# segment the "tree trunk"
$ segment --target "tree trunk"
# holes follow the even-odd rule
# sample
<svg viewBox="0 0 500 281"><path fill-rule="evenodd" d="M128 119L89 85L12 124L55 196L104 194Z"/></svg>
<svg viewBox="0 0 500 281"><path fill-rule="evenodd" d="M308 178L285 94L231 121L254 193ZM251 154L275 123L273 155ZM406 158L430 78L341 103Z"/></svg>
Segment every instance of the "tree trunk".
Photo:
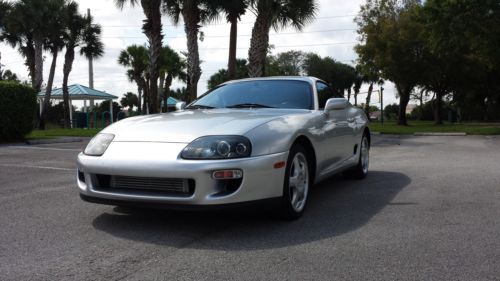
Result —
<svg viewBox="0 0 500 281"><path fill-rule="evenodd" d="M359 92L355 92L354 95L354 105L357 106L357 101Z"/></svg>
<svg viewBox="0 0 500 281"><path fill-rule="evenodd" d="M269 43L269 33L271 25L270 18L260 10L256 20L254 26L252 30L252 34L249 52L249 60L248 73L250 77L260 77L264 76L265 64L268 51Z"/></svg>
<svg viewBox="0 0 500 281"><path fill-rule="evenodd" d="M410 95L412 90L413 90L413 87L407 87L396 85L400 99L400 102L398 110L398 125L405 126L407 126L406 109L410 99Z"/></svg>
<svg viewBox="0 0 500 281"><path fill-rule="evenodd" d="M143 25L143 29L148 39L150 47L149 48L150 53L149 78L148 96L150 103L150 113L156 113L159 111L158 98L158 86L159 70L158 63L161 52L163 35L162 35L161 12L160 10L162 1L160 0L141 0L142 7L147 19Z"/></svg>
<svg viewBox="0 0 500 281"><path fill-rule="evenodd" d="M435 124L437 125L441 125L443 124L442 115L442 103L443 95L444 97L443 91L440 90L436 92L436 98L435 103L434 114Z"/></svg>
<svg viewBox="0 0 500 281"><path fill-rule="evenodd" d="M165 73L161 73L159 76L158 96L158 103L160 106L161 108L161 102L160 102L164 97L164 89ZM162 112L162 110L160 107L160 112Z"/></svg>
<svg viewBox="0 0 500 281"><path fill-rule="evenodd" d="M236 16L232 16L230 21L231 25L230 32L229 56L228 61L228 69L227 78L228 80L232 80L236 79L236 66L237 44L237 31L238 17Z"/></svg>
<svg viewBox="0 0 500 281"><path fill-rule="evenodd" d="M26 53L25 51L26 61L26 65L27 65L32 87L34 87L35 83L36 70L35 63L35 51L34 44L32 40L28 39L25 47Z"/></svg>
<svg viewBox="0 0 500 281"><path fill-rule="evenodd" d="M39 123L39 129L41 130L45 130L46 121L47 109L49 107L52 88L55 72L55 70L57 62L58 51L57 49L52 51L52 55L53 55L48 81L45 94L44 101L40 118Z"/></svg>
<svg viewBox="0 0 500 281"><path fill-rule="evenodd" d="M187 103L189 103L197 98L197 90L198 82L201 76L200 60L199 58L198 41L199 25L200 19L199 10L197 6L198 5L197 1L193 0L186 0L185 3L184 8L182 11L183 16L185 25L185 31L187 38L188 59L187 60L188 84Z"/></svg>
<svg viewBox="0 0 500 281"><path fill-rule="evenodd" d="M136 82L138 86L138 110L139 114L142 114L142 106L141 108L142 102L142 88L141 83L140 81L136 81Z"/></svg>
<svg viewBox="0 0 500 281"><path fill-rule="evenodd" d="M365 108L364 110L367 117L369 118L370 116L370 107L371 97L373 90L374 83L372 82L369 87L366 99Z"/></svg>
<svg viewBox="0 0 500 281"><path fill-rule="evenodd" d="M35 72L34 83L33 87L38 94L40 92L43 81L43 39L41 38L35 38L34 42L35 48Z"/></svg>
<svg viewBox="0 0 500 281"><path fill-rule="evenodd" d="M170 74L168 74L165 81L165 85L164 89L165 93L164 99L165 103L166 112L168 112L168 100L170 92L170 88L173 80L173 76Z"/></svg>
<svg viewBox="0 0 500 281"><path fill-rule="evenodd" d="M149 109L150 105L149 100L149 88L148 86L149 84L147 79L142 79L143 98L143 106L142 110L144 114L149 114Z"/></svg>
<svg viewBox="0 0 500 281"><path fill-rule="evenodd" d="M69 102L69 94L68 83L69 75L72 70L72 66L74 59L75 55L74 50L74 45L68 44L66 47L65 59L63 69L63 104L64 128L68 129L71 127L69 110L71 110Z"/></svg>
<svg viewBox="0 0 500 281"><path fill-rule="evenodd" d="M89 70L88 68L89 74L89 88L94 89L94 81L93 64L93 59L92 57L88 57L88 64ZM87 9L87 15L90 20L91 18L91 14L90 9ZM91 104L91 108L93 105L94 104ZM93 101L90 102L93 103Z"/></svg>
<svg viewBox="0 0 500 281"><path fill-rule="evenodd" d="M351 93L351 88L348 88L347 91L347 100L350 101Z"/></svg>

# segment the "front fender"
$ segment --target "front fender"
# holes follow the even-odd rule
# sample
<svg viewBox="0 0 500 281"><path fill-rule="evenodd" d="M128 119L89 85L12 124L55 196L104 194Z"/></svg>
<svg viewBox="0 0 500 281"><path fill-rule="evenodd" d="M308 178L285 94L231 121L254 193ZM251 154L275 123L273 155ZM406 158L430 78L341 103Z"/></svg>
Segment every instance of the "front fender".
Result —
<svg viewBox="0 0 500 281"><path fill-rule="evenodd" d="M310 114L285 116L272 120L253 129L244 134L252 143L252 156L259 156L289 151L295 140L300 136L307 136L314 144L314 136L312 136L311 131L319 121L321 117L319 113L308 113Z"/></svg>

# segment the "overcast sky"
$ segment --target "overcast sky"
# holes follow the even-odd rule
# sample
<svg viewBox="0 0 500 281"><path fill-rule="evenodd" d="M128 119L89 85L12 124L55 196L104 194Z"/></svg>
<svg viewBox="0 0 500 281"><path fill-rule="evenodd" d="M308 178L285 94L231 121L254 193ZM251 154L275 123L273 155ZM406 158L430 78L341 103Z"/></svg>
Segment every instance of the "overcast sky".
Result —
<svg viewBox="0 0 500 281"><path fill-rule="evenodd" d="M357 57L353 49L357 40L356 25L353 20L364 0L341 1L337 0L319 0L319 12L315 21L309 25L300 33L292 29L282 30L278 33L271 31L270 44L275 45L274 54L290 50L299 50L316 53L322 56L329 56L339 61L353 65ZM134 8L127 6L122 10L117 9L112 0L78 0L82 14L89 8L97 23L101 24L103 28L103 39L105 46L105 56L94 63L94 74L95 88L119 96L129 91L136 93L136 85L127 81L125 74L125 69L117 64L117 58L121 50L132 44L145 44L146 38L142 33L141 27L144 15L139 5ZM199 85L199 94L207 91L207 79L221 68L226 68L227 64L229 37L229 25L223 20L211 25L202 27L205 37L204 41L199 44L200 55L202 62L202 74ZM22 58L17 51L0 42L1 62L5 67L18 74L22 80L28 80L28 74ZM163 17L163 33L165 37L163 43L178 51L186 51L186 41L182 23L177 27L173 26L168 17ZM239 24L238 45L237 58L247 58L251 31L255 16L248 11ZM88 85L88 62L82 57L76 57L70 77L70 84L78 83L84 85ZM60 54L58 61L54 85L56 87L62 87L62 66L64 62L64 54ZM394 94L395 90L392 84L386 84L384 104L396 101ZM51 58L47 53L44 68L44 84L47 81ZM184 86L176 81L172 88ZM378 95L374 95L372 102L378 102Z"/></svg>

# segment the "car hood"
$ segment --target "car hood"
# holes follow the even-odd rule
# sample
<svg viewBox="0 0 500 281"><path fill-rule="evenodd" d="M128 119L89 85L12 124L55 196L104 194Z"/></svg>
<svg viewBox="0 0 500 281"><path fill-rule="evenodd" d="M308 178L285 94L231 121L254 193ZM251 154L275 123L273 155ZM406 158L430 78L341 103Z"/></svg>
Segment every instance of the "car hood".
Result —
<svg viewBox="0 0 500 281"><path fill-rule="evenodd" d="M134 117L125 119L103 130L104 133L111 133L115 135L114 141L131 142L135 141L188 143L201 136L214 135L242 135L254 128L277 118L288 115L303 114L311 112L307 110L269 109L214 109L212 110L188 110L177 112Z"/></svg>

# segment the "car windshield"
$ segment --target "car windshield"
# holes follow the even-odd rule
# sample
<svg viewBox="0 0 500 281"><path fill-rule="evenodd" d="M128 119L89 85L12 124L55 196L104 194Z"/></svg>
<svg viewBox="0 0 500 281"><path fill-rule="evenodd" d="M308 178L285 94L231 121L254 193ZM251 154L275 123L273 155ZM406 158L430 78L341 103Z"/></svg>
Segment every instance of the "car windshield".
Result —
<svg viewBox="0 0 500 281"><path fill-rule="evenodd" d="M235 108L272 108L295 109L312 109L313 101L313 97L310 84L304 81L290 80L259 80L255 81L245 81L227 84L220 86L204 95L187 107L189 109Z"/></svg>

